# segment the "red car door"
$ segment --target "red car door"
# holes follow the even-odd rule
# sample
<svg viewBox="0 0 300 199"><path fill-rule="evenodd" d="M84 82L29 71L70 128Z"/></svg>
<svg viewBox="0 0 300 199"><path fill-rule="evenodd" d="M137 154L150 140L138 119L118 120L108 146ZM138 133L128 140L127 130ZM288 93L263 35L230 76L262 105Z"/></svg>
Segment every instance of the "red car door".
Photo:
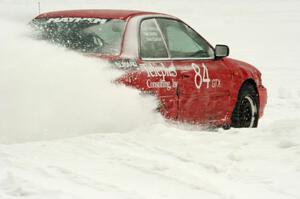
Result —
<svg viewBox="0 0 300 199"><path fill-rule="evenodd" d="M145 92L149 92L159 97L159 101L158 108L165 117L169 119L177 119L178 113L178 98L177 94L178 80L178 75L175 67L172 62L169 58L169 54L165 43L160 30L156 21L154 18L147 18L142 21L140 27L140 42L140 59L138 62L140 68L131 75L134 82L130 83L134 85Z"/></svg>
<svg viewBox="0 0 300 199"><path fill-rule="evenodd" d="M185 24L183 22L172 19L162 18L157 18L157 23L158 23L162 33L170 55L172 59L173 63L177 70L178 80L178 86L177 90L178 98L178 119L188 122L197 123L203 123L219 121L226 117L230 96L231 76L230 68L224 64L222 60L214 60L214 52L208 43L193 30Z"/></svg>
<svg viewBox="0 0 300 199"><path fill-rule="evenodd" d="M209 122L216 123L225 118L230 100L231 73L228 67L224 64L222 60L194 60L192 59L187 61L177 61L176 66L183 69L180 74L181 80L179 83L179 103L179 117L182 120L186 120L190 122L201 123L205 123Z"/></svg>

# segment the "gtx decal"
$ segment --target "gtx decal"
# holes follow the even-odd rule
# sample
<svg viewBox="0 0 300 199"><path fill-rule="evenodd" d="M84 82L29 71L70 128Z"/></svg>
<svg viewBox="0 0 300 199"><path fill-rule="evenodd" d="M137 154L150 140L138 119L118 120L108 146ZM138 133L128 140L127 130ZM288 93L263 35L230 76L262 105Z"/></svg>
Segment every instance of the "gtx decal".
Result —
<svg viewBox="0 0 300 199"><path fill-rule="evenodd" d="M211 88L220 88L221 86L221 80L219 79L213 79L212 82L211 86L213 87Z"/></svg>

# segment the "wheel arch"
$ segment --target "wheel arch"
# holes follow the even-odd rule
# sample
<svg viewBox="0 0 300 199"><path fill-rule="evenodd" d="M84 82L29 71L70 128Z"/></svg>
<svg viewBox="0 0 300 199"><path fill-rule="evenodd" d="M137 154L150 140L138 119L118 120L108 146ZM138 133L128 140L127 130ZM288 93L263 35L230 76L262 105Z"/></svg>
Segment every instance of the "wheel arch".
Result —
<svg viewBox="0 0 300 199"><path fill-rule="evenodd" d="M238 94L244 85L245 86L247 84L248 84L252 85L255 89L258 94L258 92L257 85L255 81L253 80L255 79L249 78L245 80L241 85L239 89L239 90Z"/></svg>
<svg viewBox="0 0 300 199"><path fill-rule="evenodd" d="M234 105L232 110L231 117L231 125L235 126L233 119L234 114L238 101L239 98L245 87L247 88L247 87L251 86L254 91L256 96L257 106L257 112L259 113L260 106L259 103L259 97L258 88L256 82L251 78L247 78L249 79L245 79L240 85L235 97L236 97ZM258 121L257 119L255 127L257 127L257 123Z"/></svg>
<svg viewBox="0 0 300 199"><path fill-rule="evenodd" d="M236 105L238 98L240 92L245 85L252 85L254 87L257 94L258 102L258 110L260 106L260 102L259 98L257 85L254 79L250 77L251 78L247 78L242 81L239 81L242 83L237 84L236 91L231 94L232 98L229 108L227 118L229 119L230 117L230 123L232 123L231 118L232 118L232 114Z"/></svg>
<svg viewBox="0 0 300 199"><path fill-rule="evenodd" d="M253 78L249 78L245 80L244 80L242 84L240 85L239 90L237 94L235 103L234 103L235 105L238 98L240 92L242 88L246 85L252 85L255 89L257 95L258 103L258 110L260 106L260 100L259 96L258 89L257 85L254 79Z"/></svg>

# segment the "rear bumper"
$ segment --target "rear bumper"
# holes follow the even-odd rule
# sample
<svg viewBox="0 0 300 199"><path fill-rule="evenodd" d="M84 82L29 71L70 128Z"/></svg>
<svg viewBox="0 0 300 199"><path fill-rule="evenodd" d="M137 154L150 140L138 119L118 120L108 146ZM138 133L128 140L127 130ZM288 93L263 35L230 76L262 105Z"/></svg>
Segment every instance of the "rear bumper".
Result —
<svg viewBox="0 0 300 199"><path fill-rule="evenodd" d="M258 86L259 104L260 104L259 111L259 118L261 118L264 114L264 110L267 103L267 90L264 86L260 85L261 86Z"/></svg>

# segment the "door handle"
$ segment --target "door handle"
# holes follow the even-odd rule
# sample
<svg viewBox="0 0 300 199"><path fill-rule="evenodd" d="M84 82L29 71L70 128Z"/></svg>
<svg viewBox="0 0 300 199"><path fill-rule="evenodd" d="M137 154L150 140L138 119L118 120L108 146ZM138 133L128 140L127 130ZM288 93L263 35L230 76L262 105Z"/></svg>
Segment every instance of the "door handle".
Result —
<svg viewBox="0 0 300 199"><path fill-rule="evenodd" d="M185 78L190 78L192 76L188 74L183 74L182 77Z"/></svg>

